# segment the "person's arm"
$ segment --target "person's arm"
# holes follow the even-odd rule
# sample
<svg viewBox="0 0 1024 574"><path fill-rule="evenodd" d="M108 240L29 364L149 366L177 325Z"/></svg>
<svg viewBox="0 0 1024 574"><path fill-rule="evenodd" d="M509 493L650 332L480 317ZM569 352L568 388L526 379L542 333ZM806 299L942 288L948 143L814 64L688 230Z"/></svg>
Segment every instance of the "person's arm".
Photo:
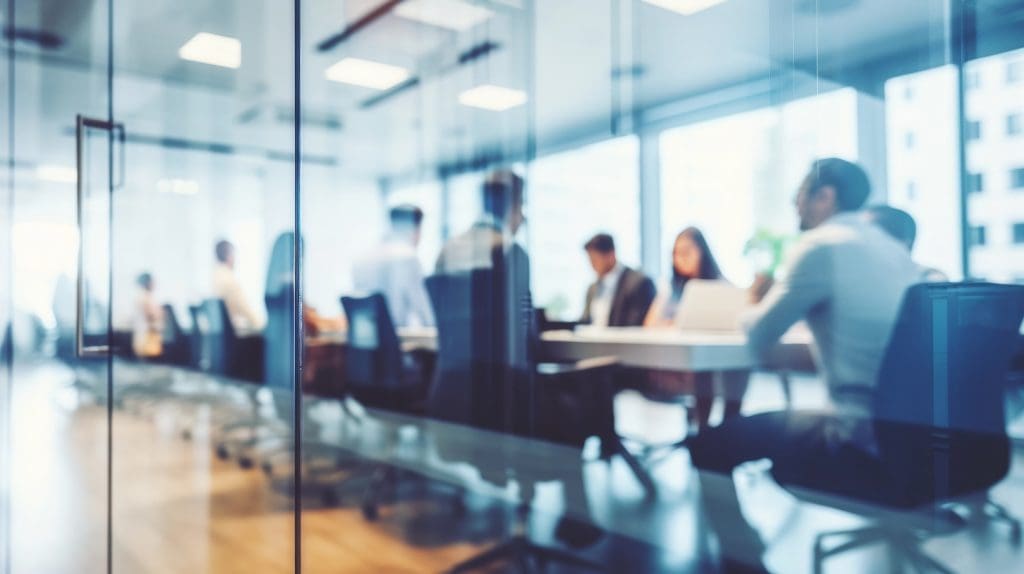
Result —
<svg viewBox="0 0 1024 574"><path fill-rule="evenodd" d="M654 301L657 295L657 290L653 282L649 277L643 276L643 280L639 286L635 295L635 318L632 316L630 324L639 326L644 325L647 317Z"/></svg>
<svg viewBox="0 0 1024 574"><path fill-rule="evenodd" d="M800 252L793 258L789 274L781 281L773 285L764 298L743 320L747 332L748 346L759 360L763 360L789 328L804 317L816 306L826 301L832 291L832 280L831 257L827 246L812 246Z"/></svg>
<svg viewBox="0 0 1024 574"><path fill-rule="evenodd" d="M663 291L657 294L646 314L643 325L645 327L660 327L666 324L662 317L663 312L668 295L668 293Z"/></svg>
<svg viewBox="0 0 1024 574"><path fill-rule="evenodd" d="M409 309L421 326L432 326L436 324L430 299L426 289L425 281L418 257L412 256L405 261L404 282L403 289L408 297Z"/></svg>

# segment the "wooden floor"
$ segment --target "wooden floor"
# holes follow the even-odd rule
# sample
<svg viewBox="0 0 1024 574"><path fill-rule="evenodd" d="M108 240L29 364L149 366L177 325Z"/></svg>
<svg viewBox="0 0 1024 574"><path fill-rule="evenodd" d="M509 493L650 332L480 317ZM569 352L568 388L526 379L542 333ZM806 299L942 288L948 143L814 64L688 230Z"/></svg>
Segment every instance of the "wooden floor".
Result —
<svg viewBox="0 0 1024 574"><path fill-rule="evenodd" d="M287 485L270 481L261 471L218 460L203 433L189 441L180 436L173 413L112 414L113 570L120 574L294 572L294 501ZM107 571L107 412L99 406L77 404L66 388L69 371L57 365L29 365L16 374L12 422L10 564L12 574L98 573ZM302 498L301 553L303 572L440 572L482 550L507 533L510 507L481 492L467 496L467 512L455 513L450 492L424 493L408 487L401 504L387 504L376 522L364 520L358 505L366 479L346 481L340 502L325 506L316 492ZM592 463L587 469L587 487L595 520L610 532L587 555L607 565L610 572L708 572L715 550L701 524L695 480L685 451L678 451L650 465L659 489L657 501L649 503L625 464ZM767 563L774 572L811 573L811 547L817 532L862 525L860 518L813 505L800 504L757 469L738 474L738 486L746 515L768 544ZM1024 550L1008 543L1005 529L993 526L930 540L925 549L958 572L1024 572ZM679 407L650 403L624 392L616 403L620 432L658 442L673 441L683 429ZM878 546L828 560L827 573L882 571L887 563L885 552ZM1011 474L992 494L1018 515L1024 514L1024 451L1017 450ZM536 492L534 534L547 541L561 507L559 488L546 487ZM780 408L782 397L777 382L770 379L753 382L745 404L755 410ZM811 379L793 388L797 407L820 406L826 397L820 383Z"/></svg>
<svg viewBox="0 0 1024 574"><path fill-rule="evenodd" d="M119 412L113 414L113 571L137 574L294 572L294 502L287 485L274 487L259 469L241 469L235 462L218 460L204 437L183 441L169 420ZM14 429L14 460L17 464L12 491L12 572L38 574L106 572L106 475L107 413L101 406L75 406L59 399L44 372L37 380L22 378ZM310 497L302 514L302 559L304 572L438 572L484 549L486 541L476 544L456 540L449 544L416 545L403 536L407 518L386 513L375 523L366 522L357 506L342 504L323 509L318 497ZM448 511L440 506L426 510L444 524ZM484 537L501 534L493 528Z"/></svg>

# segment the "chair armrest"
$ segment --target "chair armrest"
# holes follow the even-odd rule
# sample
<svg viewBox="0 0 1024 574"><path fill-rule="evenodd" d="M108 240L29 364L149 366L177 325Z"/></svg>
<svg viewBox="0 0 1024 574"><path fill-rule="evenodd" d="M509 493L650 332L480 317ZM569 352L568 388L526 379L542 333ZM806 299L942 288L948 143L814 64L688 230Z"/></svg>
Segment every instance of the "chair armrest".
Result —
<svg viewBox="0 0 1024 574"><path fill-rule="evenodd" d="M569 363L538 363L536 366L536 373L543 375L555 375L574 374L598 371L617 367L620 363L619 358L612 356L604 356L600 357L593 357Z"/></svg>

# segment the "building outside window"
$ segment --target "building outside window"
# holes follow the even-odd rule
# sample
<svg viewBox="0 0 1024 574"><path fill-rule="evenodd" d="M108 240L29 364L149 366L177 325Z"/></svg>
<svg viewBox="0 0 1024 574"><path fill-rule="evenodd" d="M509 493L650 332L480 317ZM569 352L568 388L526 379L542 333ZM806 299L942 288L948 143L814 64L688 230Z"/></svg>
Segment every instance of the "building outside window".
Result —
<svg viewBox="0 0 1024 574"><path fill-rule="evenodd" d="M972 141L980 140L982 135L981 125L980 121L971 120L967 122L965 129L965 140Z"/></svg>
<svg viewBox="0 0 1024 574"><path fill-rule="evenodd" d="M1013 136L1020 135L1024 130L1022 124L1024 124L1024 117L1020 112L1007 115L1006 120L1006 134L1009 136Z"/></svg>
<svg viewBox="0 0 1024 574"><path fill-rule="evenodd" d="M1007 62L1006 73L1006 79L1008 84L1016 84L1024 80L1024 60L1018 60Z"/></svg>
<svg viewBox="0 0 1024 574"><path fill-rule="evenodd" d="M971 226L969 232L970 245L977 247L984 246L987 244L987 235L985 226Z"/></svg>
<svg viewBox="0 0 1024 574"><path fill-rule="evenodd" d="M983 181L983 174L977 173L972 173L968 175L967 183L968 181L967 191L970 193L978 193L982 192L984 188Z"/></svg>
<svg viewBox="0 0 1024 574"><path fill-rule="evenodd" d="M1024 244L1024 223L1014 223L1012 227L1012 233L1013 243L1019 245Z"/></svg>
<svg viewBox="0 0 1024 574"><path fill-rule="evenodd" d="M1010 187L1015 190L1024 189L1024 167L1018 167L1010 170Z"/></svg>

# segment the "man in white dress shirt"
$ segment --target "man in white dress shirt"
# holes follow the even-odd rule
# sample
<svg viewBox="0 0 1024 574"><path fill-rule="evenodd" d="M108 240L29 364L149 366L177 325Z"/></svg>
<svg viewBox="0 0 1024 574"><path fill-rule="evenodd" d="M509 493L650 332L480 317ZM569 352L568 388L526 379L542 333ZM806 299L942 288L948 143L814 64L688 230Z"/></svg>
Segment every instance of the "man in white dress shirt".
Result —
<svg viewBox="0 0 1024 574"><path fill-rule="evenodd" d="M215 247L215 254L217 261L213 271L212 282L213 296L224 301L233 326L237 330L260 330L263 326L263 319L250 305L234 271L235 261L235 246L227 240L220 240Z"/></svg>
<svg viewBox="0 0 1024 574"><path fill-rule="evenodd" d="M422 209L412 205L400 205L392 208L389 213L391 230L379 245L358 259L353 267L353 278L355 290L367 293L379 292L383 294L393 321L396 327L434 326L433 310L425 287L423 274L416 250L419 243L423 218Z"/></svg>
<svg viewBox="0 0 1024 574"><path fill-rule="evenodd" d="M742 517L732 478L733 469L744 462L767 458L773 461L773 475L786 483L850 493L863 489L852 469L876 454L871 421L872 389L906 288L917 282L921 274L903 245L859 214L871 191L867 176L858 165L831 157L815 162L797 194L796 205L803 234L788 258L787 274L767 290L767 281L758 281L751 292L765 295L746 320L749 347L755 356L764 358L793 324L804 319L813 333L816 362L829 391L831 408L820 412L796 411L763 413L746 417L737 417L688 441L694 465L699 469L706 518L718 535L725 571L762 572L763 543Z"/></svg>

